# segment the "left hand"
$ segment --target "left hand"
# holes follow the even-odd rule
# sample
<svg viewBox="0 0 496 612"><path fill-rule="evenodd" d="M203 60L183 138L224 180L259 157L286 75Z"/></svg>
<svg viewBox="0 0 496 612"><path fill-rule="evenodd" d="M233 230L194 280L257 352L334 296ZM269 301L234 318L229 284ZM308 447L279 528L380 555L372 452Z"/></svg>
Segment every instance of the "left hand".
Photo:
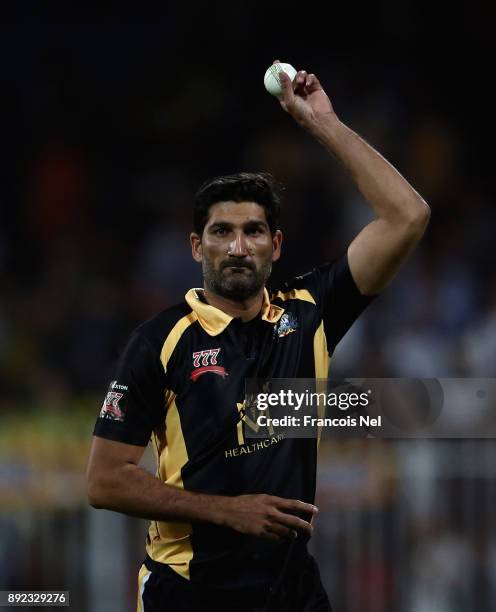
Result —
<svg viewBox="0 0 496 612"><path fill-rule="evenodd" d="M310 128L314 122L324 115L336 115L330 101L317 78L314 74L309 74L304 70L300 70L296 75L292 83L286 72L280 71L279 76L283 92L279 100L282 108L292 116L303 127ZM276 60L272 63L278 63L280 60Z"/></svg>

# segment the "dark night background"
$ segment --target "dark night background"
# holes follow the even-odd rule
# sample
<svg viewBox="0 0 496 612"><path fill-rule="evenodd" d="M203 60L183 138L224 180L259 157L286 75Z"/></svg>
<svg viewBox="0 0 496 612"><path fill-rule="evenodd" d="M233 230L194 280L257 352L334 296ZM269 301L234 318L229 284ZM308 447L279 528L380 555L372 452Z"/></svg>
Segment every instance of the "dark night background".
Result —
<svg viewBox="0 0 496 612"><path fill-rule="evenodd" d="M116 359L131 330L144 319L180 300L188 288L201 285L200 271L188 255L194 191L207 177L244 170L268 170L287 186L281 227L285 234L282 260L274 267L273 284L337 257L372 216L344 170L288 116L262 86L265 69L277 58L318 75L340 118L381 152L406 177L432 207L431 223L414 256L338 347L330 373L350 376L493 377L496 350L496 283L493 272L496 217L493 180L494 64L495 6L468 2L436 7L435 3L297 4L236 2L221 4L172 3L159 9L105 4L93 10L67 3L17 2L0 20L0 47L3 112L0 117L3 156L0 189L0 401L0 488L5 502L0 510L0 544L13 540L24 555L0 588L73 583L61 569L45 579L37 565L48 552L29 535L37 523L30 513L41 506L49 512L75 512L79 518L71 541L79 542L92 524L85 506L81 470L86 459L89 436ZM449 478L446 513L432 518L427 501L420 521L416 513L403 528L405 535L435 548L447 533L458 542L419 559L455 558L462 541L470 551L462 564L473 580L455 603L414 597L388 564L378 579L368 565L362 582L375 611L395 609L428 612L426 601L437 601L436 610L488 610L494 602L496 579L489 569L495 528L487 516L477 518L482 530L463 539L465 510L456 511L462 498L479 508L494 494L490 472L470 476L463 465ZM408 494L401 486L404 470L423 483L426 472L405 469L431 456L430 475L461 449L445 442L426 450L382 449L397 468L382 502L350 502L361 528L372 515L387 526L391 512L408 506ZM70 499L32 489L32 463L49 466L52 481L71 468L76 481ZM85 581L73 579L74 591L95 611L101 594L88 568ZM346 550L349 542L333 531L331 515L322 536L331 538L336 550ZM136 554L124 551L132 581ZM367 609L350 598L340 609ZM13 517L20 507L26 513L22 529ZM415 566L414 555L405 562L404 576ZM58 515L48 514L46 521L59 525ZM354 459L367 463L362 447ZM334 454L334 465L350 453ZM426 580L415 592L429 592ZM471 463L481 451L475 443ZM71 442L60 444L65 430ZM26 423L40 428L26 433ZM482 453L494 452L489 441Z"/></svg>

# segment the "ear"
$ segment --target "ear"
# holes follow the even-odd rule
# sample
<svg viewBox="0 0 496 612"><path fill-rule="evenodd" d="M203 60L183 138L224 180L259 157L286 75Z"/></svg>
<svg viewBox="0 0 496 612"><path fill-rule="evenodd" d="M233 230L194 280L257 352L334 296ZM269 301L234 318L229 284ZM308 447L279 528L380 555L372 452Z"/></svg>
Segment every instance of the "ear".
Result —
<svg viewBox="0 0 496 612"><path fill-rule="evenodd" d="M196 262L201 263L202 261L202 250L201 237L193 231L190 235L190 240L192 252L192 257Z"/></svg>
<svg viewBox="0 0 496 612"><path fill-rule="evenodd" d="M277 261L280 257L281 253L281 247L283 239L283 235L281 231L277 229L272 239L273 250L272 259L273 262Z"/></svg>

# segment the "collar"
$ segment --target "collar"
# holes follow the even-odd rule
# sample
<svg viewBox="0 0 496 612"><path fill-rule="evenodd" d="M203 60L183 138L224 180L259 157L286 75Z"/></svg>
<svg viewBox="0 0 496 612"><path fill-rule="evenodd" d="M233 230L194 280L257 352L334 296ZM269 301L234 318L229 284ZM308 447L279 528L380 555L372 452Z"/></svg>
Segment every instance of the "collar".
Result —
<svg viewBox="0 0 496 612"><path fill-rule="evenodd" d="M215 307L202 301L200 297L204 290L200 288L192 288L186 293L185 298L188 304L198 317L199 322L203 329L211 336L215 336L223 332L233 319L230 315ZM284 313L284 309L270 302L268 291L264 288L261 312L261 319L270 323L276 323Z"/></svg>

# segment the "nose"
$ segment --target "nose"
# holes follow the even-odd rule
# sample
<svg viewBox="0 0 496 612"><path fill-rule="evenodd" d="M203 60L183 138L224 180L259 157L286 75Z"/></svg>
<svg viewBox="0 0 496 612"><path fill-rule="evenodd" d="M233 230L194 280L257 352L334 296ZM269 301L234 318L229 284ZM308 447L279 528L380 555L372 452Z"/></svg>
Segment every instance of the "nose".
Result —
<svg viewBox="0 0 496 612"><path fill-rule="evenodd" d="M244 257L248 255L248 248L245 236L243 232L237 232L230 243L228 249L228 255L235 257Z"/></svg>

